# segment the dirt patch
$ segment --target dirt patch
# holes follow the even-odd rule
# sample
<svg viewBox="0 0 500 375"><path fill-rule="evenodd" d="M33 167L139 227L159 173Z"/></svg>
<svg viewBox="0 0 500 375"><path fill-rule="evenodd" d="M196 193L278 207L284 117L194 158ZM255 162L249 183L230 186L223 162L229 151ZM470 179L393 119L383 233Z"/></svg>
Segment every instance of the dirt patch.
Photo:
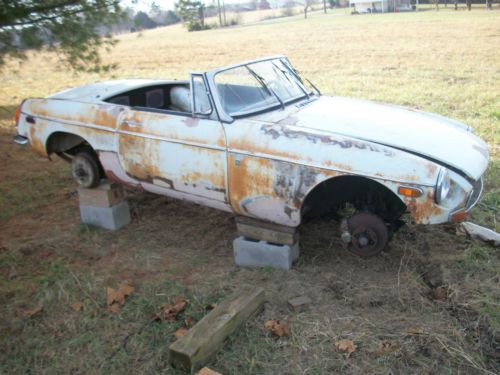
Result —
<svg viewBox="0 0 500 375"><path fill-rule="evenodd" d="M0 341L2 373L34 371L61 372L63 368L85 373L97 372L120 373L132 367L135 373L172 372L166 361L166 348L185 317L199 319L206 313L205 307L242 285L260 285L266 289L268 300L263 313L251 321L229 341L210 366L222 373L253 373L257 374L296 373L439 373L446 371L469 373L495 373L500 369L498 328L499 260L495 252L456 235L453 226L405 226L398 232L385 253L375 258L361 259L341 249L338 222L324 219L308 222L301 229L301 256L292 271L240 269L233 265L232 242L236 235L234 215L142 192L127 191L133 222L119 231L109 232L80 224L75 189L66 165L58 161L49 163L8 142L9 134L1 133L1 151L11 155L11 161L1 173L9 178L9 183L2 182L2 189L9 190L11 214L0 222L0 279L1 329L6 333ZM189 300L185 314L173 323L149 323L158 307L180 294ZM106 312L106 287L118 285L124 281L131 282L135 290L116 314ZM291 336L277 339L265 332L264 323L271 318L290 323ZM292 309L287 300L305 294L313 301L302 309ZM335 341L352 340L356 350L347 354L336 349ZM43 307L34 317L25 318L22 311L34 311ZM76 304L83 307L77 312L69 306ZM26 195L30 197L28 209L24 204ZM29 354L42 342L43 348Z"/></svg>

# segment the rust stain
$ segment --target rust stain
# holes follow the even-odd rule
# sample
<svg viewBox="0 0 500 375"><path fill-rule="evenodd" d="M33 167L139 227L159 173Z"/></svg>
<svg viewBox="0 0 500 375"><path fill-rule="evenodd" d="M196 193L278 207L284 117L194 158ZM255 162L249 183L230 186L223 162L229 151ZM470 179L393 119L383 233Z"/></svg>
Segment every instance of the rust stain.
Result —
<svg viewBox="0 0 500 375"><path fill-rule="evenodd" d="M404 198L404 201L412 217L417 224L423 223L427 223L432 216L439 215L443 213L442 209L434 202L434 196L433 192L429 191L425 196L417 199L413 198Z"/></svg>
<svg viewBox="0 0 500 375"><path fill-rule="evenodd" d="M127 155L127 160L126 158L124 168L130 176L139 180L152 183L154 178L164 178L159 170L160 160L159 156L156 151L156 147L149 147L146 153L146 142L140 139L136 139L132 136L121 136L119 142L120 153L123 155ZM133 161L135 155L137 161ZM147 154L150 158L145 158Z"/></svg>
<svg viewBox="0 0 500 375"><path fill-rule="evenodd" d="M292 220L292 213L299 211L308 192L321 180L342 174L334 171L301 166L290 163L249 156L237 156L230 154L228 162L228 179L231 206L238 213L245 215L245 205L252 202L257 198L273 202L280 201L285 214Z"/></svg>
<svg viewBox="0 0 500 375"><path fill-rule="evenodd" d="M119 113L123 110L120 108L115 106L105 105L101 105L99 106L94 106L98 108L93 109L95 110L90 109L91 113L93 113L93 116L89 116L90 118L86 117L82 118L83 122L89 122L93 124L110 128L115 128L117 125L117 120Z"/></svg>
<svg viewBox="0 0 500 375"><path fill-rule="evenodd" d="M55 118L61 121L72 121L87 124L91 124L111 128L115 128L118 115L121 111L121 108L115 106L104 104L98 104L82 103L74 104L74 107L69 110L64 105L60 105L55 109L47 109L48 106L50 108L48 100L42 100L30 101L26 111L35 116L45 117L51 119Z"/></svg>
<svg viewBox="0 0 500 375"><path fill-rule="evenodd" d="M225 192L225 177L222 172L224 169L222 165L219 166L214 160L214 169L216 172L212 173L194 172L186 173L181 176L181 182L192 185L194 187L202 182L208 182L214 186L208 189L214 191Z"/></svg>
<svg viewBox="0 0 500 375"><path fill-rule="evenodd" d="M310 132L299 130L293 130L283 126L269 125L264 125L260 127L263 134L271 136L273 140L275 140L283 136L290 139L294 139L303 138L315 144L320 143L326 144L334 146L338 146L344 149L353 148L375 152L381 152L390 157L394 157L394 151L390 149L380 146L361 141L345 139L346 140L339 140L329 135L315 134Z"/></svg>
<svg viewBox="0 0 500 375"><path fill-rule="evenodd" d="M323 163L326 167L328 167L334 169L340 170L348 172L353 172L353 170L352 166L346 164L334 162L330 161L332 160L328 160Z"/></svg>
<svg viewBox="0 0 500 375"><path fill-rule="evenodd" d="M46 150L45 144L42 142L38 134L40 131L40 127L42 127L43 126L41 122L35 125L31 125L29 128L30 136L30 141L31 145L35 152L41 156L46 157L48 157Z"/></svg>
<svg viewBox="0 0 500 375"><path fill-rule="evenodd" d="M226 145L222 127L220 126L215 144L211 144L203 135L194 129L199 123L200 119L196 118L178 116L174 116L167 114L152 113L143 111L134 111L127 115L126 120L137 123L142 124L142 126L129 126L125 123L120 126L122 130L153 136L162 137L189 143L195 143L203 145L225 147Z"/></svg>
<svg viewBox="0 0 500 375"><path fill-rule="evenodd" d="M248 157L235 157L235 155L229 155L228 160L228 180L230 195L230 203L234 211L244 215L240 203L246 198L256 196L274 196L274 191L272 177L273 166L272 165L272 160ZM239 165L237 165L236 160L239 160Z"/></svg>
<svg viewBox="0 0 500 375"><path fill-rule="evenodd" d="M417 182L421 180L418 176L412 175L403 175L400 177L402 180L411 181L415 181Z"/></svg>
<svg viewBox="0 0 500 375"><path fill-rule="evenodd" d="M130 188L143 190L142 186L139 184L133 184L123 180L118 177L113 171L109 170L105 170L104 172L107 178L112 181L126 186Z"/></svg>
<svg viewBox="0 0 500 375"><path fill-rule="evenodd" d="M236 140L231 140L230 147L232 149L244 151L254 153L259 153L265 155L271 155L279 157L287 158L291 160L295 160L297 161L301 160L301 156L297 153L286 151L278 150L272 147L269 147L265 144L258 144L250 141L244 138L241 138Z"/></svg>
<svg viewBox="0 0 500 375"><path fill-rule="evenodd" d="M436 170L437 172L438 166L436 164L432 163L427 163L426 169L427 167L427 173L428 177L434 177L436 174Z"/></svg>

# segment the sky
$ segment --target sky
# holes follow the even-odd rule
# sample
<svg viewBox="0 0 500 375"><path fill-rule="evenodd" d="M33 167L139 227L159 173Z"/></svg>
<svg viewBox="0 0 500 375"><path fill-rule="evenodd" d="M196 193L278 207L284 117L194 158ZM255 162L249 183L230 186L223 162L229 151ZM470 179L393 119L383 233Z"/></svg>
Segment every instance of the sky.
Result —
<svg viewBox="0 0 500 375"><path fill-rule="evenodd" d="M175 1L173 0L123 0L122 2L124 7L131 7L137 10L148 12L151 8L153 2L157 4L161 8L167 10L174 9L174 5Z"/></svg>
<svg viewBox="0 0 500 375"><path fill-rule="evenodd" d="M123 6L127 7L131 7L137 10L148 12L151 8L152 3L156 3L161 9L168 10L174 10L174 3L178 0L123 0L122 2ZM244 2L244 0L225 0L225 3L233 3ZM204 0L204 4L210 4L214 1L210 0Z"/></svg>

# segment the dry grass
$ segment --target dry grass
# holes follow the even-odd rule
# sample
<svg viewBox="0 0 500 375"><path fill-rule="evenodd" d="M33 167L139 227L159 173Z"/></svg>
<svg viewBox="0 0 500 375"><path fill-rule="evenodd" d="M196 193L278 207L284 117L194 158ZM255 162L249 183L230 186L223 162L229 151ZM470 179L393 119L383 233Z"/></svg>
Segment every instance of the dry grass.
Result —
<svg viewBox="0 0 500 375"><path fill-rule="evenodd" d="M406 14L385 14L362 16L314 13L308 21L298 16L281 19L271 23L189 33L179 25L133 34L119 36L120 43L105 59L121 65L112 76L82 75L77 76L57 66L54 56L43 54L35 56L15 73L3 72L0 105L12 109L22 98L32 96L45 96L58 90L91 81L127 77L160 77L185 79L190 71L202 71L241 60L282 53L288 56L297 68L326 94L359 97L408 105L463 120L477 128L480 135L489 140L492 150L497 154L500 137L498 128L500 95L498 88L500 73L500 11L457 12L441 10Z"/></svg>
<svg viewBox="0 0 500 375"><path fill-rule="evenodd" d="M365 261L343 252L337 240L337 224L326 221L308 222L301 230L301 257L293 271L239 269L233 266L231 242L236 234L232 215L140 192L128 192L134 222L118 232L107 232L79 224L76 195L65 163L45 161L11 143L12 124L9 118L22 97L44 96L61 89L96 80L127 77L185 78L190 70L202 70L264 55L283 53L327 94L354 96L409 105L451 116L473 125L488 142L495 157L489 170L484 206L474 210L473 220L498 229L497 212L500 202L499 123L500 11L441 12L355 16L313 14L306 22L299 16L248 26L189 33L179 26L120 36L121 43L110 53L109 60L121 64L114 76L76 75L56 67L55 56L41 53L15 71L3 71L0 101L0 122L4 128L0 133L0 206L0 373L78 374L83 373L124 374L176 373L166 365L167 345L182 322L149 324L153 312L175 295L184 295L191 301L185 315L200 319L205 305L214 302L240 285L262 285L268 292L269 301L264 312L233 337L209 366L225 374L259 374L388 373L417 374L452 373L485 374L499 372L500 317L498 313L500 262L498 251L456 236L453 227L404 227L395 237L387 254ZM117 315L106 312L105 288L129 279L137 289ZM266 318L289 320L293 336L276 340L267 335L262 326ZM291 310L286 300L306 293L314 302L301 311ZM359 349L350 356L335 350L335 340L352 339ZM40 303L43 312L30 319L21 314ZM445 288L448 298L441 300L433 299L434 288ZM76 313L68 305L81 301L84 310ZM380 351L380 342L393 343L390 351Z"/></svg>

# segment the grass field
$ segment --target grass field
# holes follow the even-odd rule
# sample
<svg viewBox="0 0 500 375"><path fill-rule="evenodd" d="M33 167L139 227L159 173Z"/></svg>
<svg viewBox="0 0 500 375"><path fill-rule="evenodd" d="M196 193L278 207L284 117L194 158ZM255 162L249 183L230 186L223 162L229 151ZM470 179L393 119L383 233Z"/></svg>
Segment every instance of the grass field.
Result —
<svg viewBox="0 0 500 375"><path fill-rule="evenodd" d="M145 193L128 191L133 223L114 233L79 224L77 191L64 161L46 161L11 143L13 111L23 98L48 95L58 90L93 81L126 77L187 78L188 73L266 55L285 54L300 71L328 95L350 96L406 105L451 117L472 125L489 144L492 158L482 205L474 209L471 220L499 231L500 197L500 9L492 11L477 8L471 12L446 10L363 16L315 12L305 21L301 15L271 20L231 28L188 33L179 25L119 37L120 42L105 58L120 65L112 76L76 75L58 66L56 56L44 53L34 55L24 65L13 65L1 72L0 103L0 319L0 373L5 374L126 374L177 373L167 366L167 348L184 316L199 320L205 313L205 306L214 303L241 285L262 285L270 297L264 311L230 339L209 366L224 374L389 374L492 374L500 372L500 256L494 248L456 235L454 226L406 226L396 235L386 255L363 261L341 250L336 223L324 221L309 222L301 230L301 257L292 271L238 269L233 265L232 242L236 234L232 215ZM153 314L177 295L189 299L185 313L172 323L151 322ZM115 288L126 280L136 289L116 315L106 309L106 286ZM292 325L291 337L272 339L262 327L266 319L282 319ZM314 301L302 310L292 310L285 301L305 293ZM335 350L336 340L352 339L358 349L349 355ZM81 310L69 306L80 302Z"/></svg>

